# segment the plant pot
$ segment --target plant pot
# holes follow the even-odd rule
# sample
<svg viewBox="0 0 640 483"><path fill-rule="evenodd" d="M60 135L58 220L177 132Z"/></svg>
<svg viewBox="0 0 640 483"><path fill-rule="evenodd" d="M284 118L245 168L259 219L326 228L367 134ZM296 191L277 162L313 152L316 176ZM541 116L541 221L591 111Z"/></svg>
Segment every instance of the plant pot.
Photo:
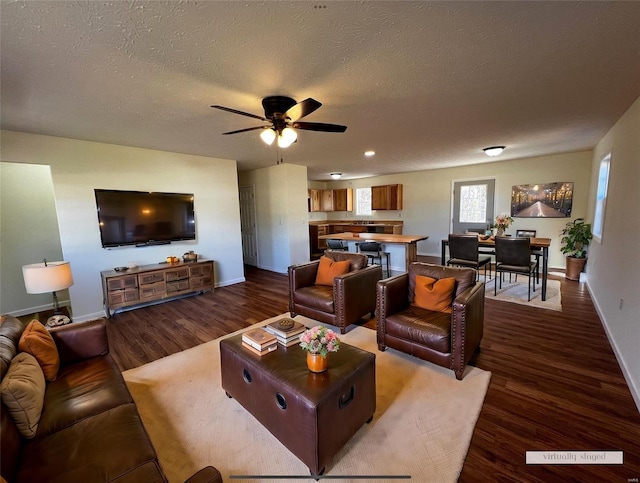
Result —
<svg viewBox="0 0 640 483"><path fill-rule="evenodd" d="M307 351L307 365L309 370L316 373L320 373L326 371L328 368L328 355L325 357L323 357L319 354L313 354Z"/></svg>
<svg viewBox="0 0 640 483"><path fill-rule="evenodd" d="M587 260L588 259L584 258L566 257L566 265L565 278L571 280L580 280L580 274L583 270Z"/></svg>

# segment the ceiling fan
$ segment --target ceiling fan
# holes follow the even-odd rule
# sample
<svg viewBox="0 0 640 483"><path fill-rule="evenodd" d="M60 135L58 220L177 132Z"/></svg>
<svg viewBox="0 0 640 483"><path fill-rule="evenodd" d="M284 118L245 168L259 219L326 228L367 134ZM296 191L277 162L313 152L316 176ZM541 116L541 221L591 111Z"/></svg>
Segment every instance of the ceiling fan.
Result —
<svg viewBox="0 0 640 483"><path fill-rule="evenodd" d="M298 103L293 99L285 96L269 96L262 100L265 116L261 116L218 105L212 105L211 107L225 111L258 119L271 124L242 129L223 133L224 135L240 133L255 130L262 130L261 137L265 143L271 145L277 137L279 147L286 148L296 141L297 137L296 129L329 132L345 132L348 127L334 124L306 122L298 120L317 110L322 104L314 99L308 98Z"/></svg>

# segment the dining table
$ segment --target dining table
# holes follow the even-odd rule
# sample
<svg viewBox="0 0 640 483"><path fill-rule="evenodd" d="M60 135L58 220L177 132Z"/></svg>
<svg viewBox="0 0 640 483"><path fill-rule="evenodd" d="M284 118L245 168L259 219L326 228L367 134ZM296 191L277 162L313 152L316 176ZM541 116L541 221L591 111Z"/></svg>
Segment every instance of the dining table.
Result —
<svg viewBox="0 0 640 483"><path fill-rule="evenodd" d="M545 301L547 292L548 262L549 250L551 243L551 238L544 238L530 237L530 244L532 249L541 249L542 263L541 301ZM483 238L479 236L479 253L484 254L495 255L495 241L493 237ZM443 266L446 265L446 249L449 243L447 239L443 239L441 245L441 262Z"/></svg>
<svg viewBox="0 0 640 483"><path fill-rule="evenodd" d="M429 235L408 235L392 234L370 233L358 233L344 232L319 236L318 239L331 239L340 240L346 242L349 247L349 251L353 252L357 251L357 243L364 241L375 241L383 244L386 251L390 252L391 264L399 270L407 271L410 263L417 260L417 242L428 239Z"/></svg>

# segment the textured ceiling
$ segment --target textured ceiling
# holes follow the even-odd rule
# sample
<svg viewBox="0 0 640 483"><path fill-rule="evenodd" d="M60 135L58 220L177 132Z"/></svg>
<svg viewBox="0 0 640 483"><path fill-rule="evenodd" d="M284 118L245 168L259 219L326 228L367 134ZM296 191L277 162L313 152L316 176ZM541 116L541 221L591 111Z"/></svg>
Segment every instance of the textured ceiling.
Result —
<svg viewBox="0 0 640 483"><path fill-rule="evenodd" d="M309 179L326 180L329 172L340 171L348 178L487 162L482 147L506 144L501 160L592 148L640 94L640 2L293 2L219 1L204 2L160 1L2 1L0 5L1 29L1 126L5 129L238 160L239 170L275 165L279 161L308 166ZM261 142L257 131L223 137L222 132L260 125L261 121L209 108L214 103L263 116L261 98L271 95L287 95L299 101L312 96L324 105L303 120L348 125L345 134L300 131L297 143L282 152ZM373 159L362 156L370 148L378 153Z"/></svg>

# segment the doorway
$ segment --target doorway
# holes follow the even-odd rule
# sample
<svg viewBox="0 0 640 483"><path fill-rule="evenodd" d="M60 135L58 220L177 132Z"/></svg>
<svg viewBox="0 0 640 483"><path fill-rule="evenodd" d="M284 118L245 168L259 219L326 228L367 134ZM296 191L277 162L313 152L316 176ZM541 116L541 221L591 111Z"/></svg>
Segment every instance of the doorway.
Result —
<svg viewBox="0 0 640 483"><path fill-rule="evenodd" d="M257 238L256 219L255 196L255 186L251 186L239 187L239 198L241 229L241 233L243 256L243 262L248 265L257 266Z"/></svg>
<svg viewBox="0 0 640 483"><path fill-rule="evenodd" d="M480 180L458 181L453 183L453 204L452 233L461 234L468 232L474 232L483 233L493 224L494 214L495 179Z"/></svg>

